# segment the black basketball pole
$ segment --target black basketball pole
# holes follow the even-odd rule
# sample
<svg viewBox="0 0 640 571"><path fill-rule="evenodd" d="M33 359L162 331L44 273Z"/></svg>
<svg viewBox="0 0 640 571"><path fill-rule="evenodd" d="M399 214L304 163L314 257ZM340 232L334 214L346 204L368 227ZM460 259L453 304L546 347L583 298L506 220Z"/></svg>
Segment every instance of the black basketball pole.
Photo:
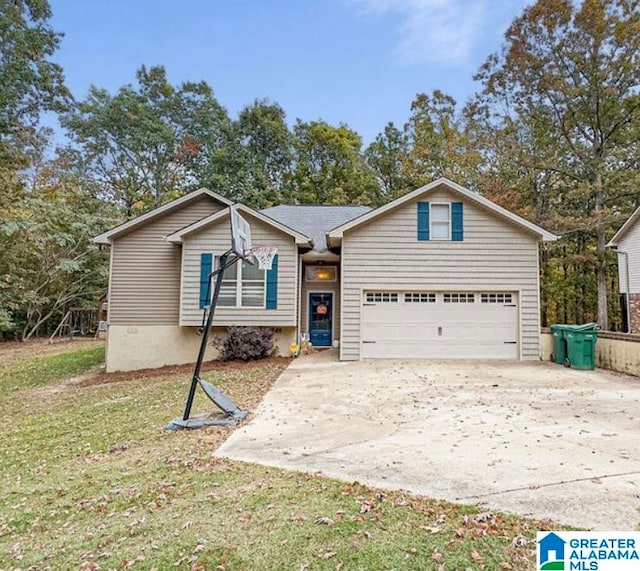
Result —
<svg viewBox="0 0 640 571"><path fill-rule="evenodd" d="M237 256L232 258L227 265L228 256L233 252L230 250L220 256L217 270L209 275L209 292L212 277L216 275L216 281L207 320L203 332L196 364L193 375L190 389L183 417L183 422L189 419L197 385L200 379L201 369L205 354L209 335L213 320L214 314L221 288L224 272L229 267L241 258Z"/></svg>

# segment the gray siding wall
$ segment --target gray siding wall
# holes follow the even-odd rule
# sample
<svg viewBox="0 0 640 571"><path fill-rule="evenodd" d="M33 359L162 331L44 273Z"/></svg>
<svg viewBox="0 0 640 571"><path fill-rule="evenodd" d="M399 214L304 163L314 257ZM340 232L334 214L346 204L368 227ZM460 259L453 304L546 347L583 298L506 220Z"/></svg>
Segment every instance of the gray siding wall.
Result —
<svg viewBox="0 0 640 571"><path fill-rule="evenodd" d="M627 252L628 256L629 274L629 283L630 293L640 293L640 223L636 223L632 227L624 236L618 245L618 252ZM626 262L624 255L619 255L618 257L620 288L621 293L627 293Z"/></svg>
<svg viewBox="0 0 640 571"><path fill-rule="evenodd" d="M342 245L342 314L341 357L344 361L360 359L362 290L387 290L476 291L481 290L520 291L521 354L523 359L539 359L539 333L538 245L535 236L527 234L511 223L482 208L464 201L464 242L417 241L417 200L400 207L363 226L345 233ZM420 200L432 202L446 202L461 201L460 195L439 187Z"/></svg>
<svg viewBox="0 0 640 571"><path fill-rule="evenodd" d="M305 272L303 264L302 283L302 290L300 320L300 332L309 332L309 293L322 292L328 292L333 293L333 311L332 338L334 341L340 339L340 317L341 313L340 294L339 283L340 285L340 270L338 266L337 271L337 282L307 282L305 279Z"/></svg>
<svg viewBox="0 0 640 571"><path fill-rule="evenodd" d="M147 224L115 240L111 247L111 268L109 306L109 322L113 325L177 325L179 313L180 273L181 247L170 243L165 240L166 236L221 209L222 205L207 196L198 200Z"/></svg>
<svg viewBox="0 0 640 571"><path fill-rule="evenodd" d="M232 308L217 306L213 323L218 326L242 325L247 326L297 326L298 256L294 238L248 215L245 216L251 225L252 240L254 245L272 245L278 247L278 272L277 309L271 310L255 307ZM230 225L228 217L226 217L191 235L186 236L183 245L182 291L181 296L180 325L190 326L201 325L202 311L199 307L200 283L200 257L203 252L214 253L216 268L218 256L230 248Z"/></svg>

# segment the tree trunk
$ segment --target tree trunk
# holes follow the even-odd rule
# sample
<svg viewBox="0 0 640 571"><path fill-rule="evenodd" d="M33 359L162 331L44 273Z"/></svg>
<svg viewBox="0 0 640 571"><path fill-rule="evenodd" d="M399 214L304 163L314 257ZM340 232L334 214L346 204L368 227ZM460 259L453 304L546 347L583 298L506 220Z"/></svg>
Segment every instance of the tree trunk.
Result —
<svg viewBox="0 0 640 571"><path fill-rule="evenodd" d="M608 330L607 280L606 263L606 248L605 227L601 219L604 200L602 174L598 172L595 178L595 203L596 225L597 251L597 320L599 325L602 330Z"/></svg>

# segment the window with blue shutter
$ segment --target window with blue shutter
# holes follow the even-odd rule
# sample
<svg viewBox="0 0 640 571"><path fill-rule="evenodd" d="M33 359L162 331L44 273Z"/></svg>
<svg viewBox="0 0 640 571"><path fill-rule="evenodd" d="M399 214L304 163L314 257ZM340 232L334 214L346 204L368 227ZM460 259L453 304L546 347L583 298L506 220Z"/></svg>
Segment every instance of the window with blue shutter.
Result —
<svg viewBox="0 0 640 571"><path fill-rule="evenodd" d="M429 241L429 202L417 202L417 237L419 241Z"/></svg>
<svg viewBox="0 0 640 571"><path fill-rule="evenodd" d="M272 268L266 272L266 309L277 309L278 278L278 253L274 257L272 264Z"/></svg>
<svg viewBox="0 0 640 571"><path fill-rule="evenodd" d="M213 253L201 253L200 266L200 286L199 307L202 309L210 304L211 293L210 290L209 277L212 271L213 263Z"/></svg>
<svg viewBox="0 0 640 571"><path fill-rule="evenodd" d="M452 241L463 241L463 202L452 202L451 205L451 218L452 228L451 237Z"/></svg>

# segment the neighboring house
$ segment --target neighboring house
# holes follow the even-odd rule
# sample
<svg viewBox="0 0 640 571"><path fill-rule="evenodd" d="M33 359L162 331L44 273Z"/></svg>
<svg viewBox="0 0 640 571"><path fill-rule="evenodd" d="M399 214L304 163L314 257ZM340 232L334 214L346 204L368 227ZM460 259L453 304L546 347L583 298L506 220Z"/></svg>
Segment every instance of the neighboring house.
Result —
<svg viewBox="0 0 640 571"><path fill-rule="evenodd" d="M264 272L249 264L238 264L226 275L214 321L215 331L231 325L273 326L280 354L287 354L290 343L308 335L314 346L339 346L341 360L388 357L522 359L539 359L539 303L538 242L557 239L554 235L453 182L441 178L375 210L357 206L281 205L258 212L240 204L235 206L251 225L254 244L278 246L278 254L272 270ZM191 362L195 359L206 296L206 275L230 245L229 200L203 188L96 237L98 243L112 245L107 370L113 371Z"/></svg>
<svg viewBox="0 0 640 571"><path fill-rule="evenodd" d="M640 207L634 212L613 237L607 245L616 249L618 256L619 289L621 296L623 313L627 332L634 333L640 332Z"/></svg>

